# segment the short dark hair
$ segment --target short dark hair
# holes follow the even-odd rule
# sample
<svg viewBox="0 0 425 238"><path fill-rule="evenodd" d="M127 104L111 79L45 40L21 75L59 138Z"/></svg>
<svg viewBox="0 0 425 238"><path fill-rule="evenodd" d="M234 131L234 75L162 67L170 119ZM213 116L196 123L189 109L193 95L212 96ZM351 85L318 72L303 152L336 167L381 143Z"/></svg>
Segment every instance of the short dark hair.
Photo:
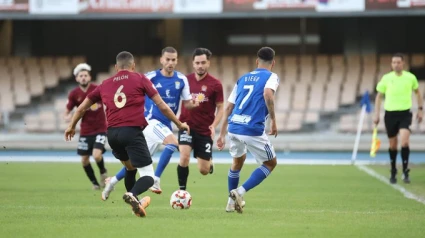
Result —
<svg viewBox="0 0 425 238"><path fill-rule="evenodd" d="M392 57L394 58L395 57L401 58L402 61L404 61L404 54L400 53L395 53L395 55L394 53Z"/></svg>
<svg viewBox="0 0 425 238"><path fill-rule="evenodd" d="M164 55L164 53L177 53L177 51L174 47L168 46L169 47L165 47L162 51L161 55Z"/></svg>
<svg viewBox="0 0 425 238"><path fill-rule="evenodd" d="M133 55L129 52L125 51L121 51L116 57L116 63L118 67L122 69L126 68L130 68L132 63L134 63L134 59Z"/></svg>
<svg viewBox="0 0 425 238"><path fill-rule="evenodd" d="M274 59L275 55L275 51L272 48L268 47L263 47L257 51L257 57L261 60L265 62L271 63Z"/></svg>
<svg viewBox="0 0 425 238"><path fill-rule="evenodd" d="M196 48L193 53L192 55L192 59L193 59L197 56L204 55L205 53L207 60L210 60L211 55L212 57L212 52L206 48Z"/></svg>

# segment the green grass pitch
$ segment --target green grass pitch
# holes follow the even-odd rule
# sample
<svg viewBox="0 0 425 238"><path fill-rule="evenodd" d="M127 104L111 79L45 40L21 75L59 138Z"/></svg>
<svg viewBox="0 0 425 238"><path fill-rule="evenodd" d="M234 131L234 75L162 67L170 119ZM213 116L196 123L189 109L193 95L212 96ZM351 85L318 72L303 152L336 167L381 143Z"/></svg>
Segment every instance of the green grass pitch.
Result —
<svg viewBox="0 0 425 238"><path fill-rule="evenodd" d="M169 164L161 180L163 195L146 192L152 199L147 218L139 218L133 215L129 206L123 202L121 198L124 191L124 182L119 183L108 201L104 202L100 199L100 191L93 191L80 165L76 163L11 163L1 162L0 169L0 237L70 237L74 238L139 237L215 237L363 237L425 237L425 205L404 197L401 193L352 166L308 166L278 165L274 172L262 184L245 195L246 206L243 214L225 212L227 197L227 176L229 165L216 165L215 174L206 176L200 175L195 164L191 164L188 186L188 190L193 198L193 206L187 210L173 210L169 204L169 198L177 188L176 164ZM412 168L412 184L405 187L418 195L425 195L425 166ZM240 184L244 182L256 165L245 165L241 174ZM120 164L107 164L110 176L120 169ZM380 166L369 166L380 173L388 176L388 168ZM93 168L98 172L96 166L92 163Z"/></svg>

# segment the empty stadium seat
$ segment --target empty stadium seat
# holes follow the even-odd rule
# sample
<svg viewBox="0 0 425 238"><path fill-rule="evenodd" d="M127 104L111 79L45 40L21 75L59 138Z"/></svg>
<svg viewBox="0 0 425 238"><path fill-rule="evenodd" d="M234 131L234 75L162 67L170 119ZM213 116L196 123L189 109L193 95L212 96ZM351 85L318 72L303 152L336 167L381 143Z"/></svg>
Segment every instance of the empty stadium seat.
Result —
<svg viewBox="0 0 425 238"><path fill-rule="evenodd" d="M336 112L339 106L340 96L341 91L340 84L327 83L326 90L324 101L324 105L323 110L326 112Z"/></svg>
<svg viewBox="0 0 425 238"><path fill-rule="evenodd" d="M304 118L304 113L302 112L297 112L293 111L291 112L290 112L286 123L284 127L284 131L297 131L301 129Z"/></svg>

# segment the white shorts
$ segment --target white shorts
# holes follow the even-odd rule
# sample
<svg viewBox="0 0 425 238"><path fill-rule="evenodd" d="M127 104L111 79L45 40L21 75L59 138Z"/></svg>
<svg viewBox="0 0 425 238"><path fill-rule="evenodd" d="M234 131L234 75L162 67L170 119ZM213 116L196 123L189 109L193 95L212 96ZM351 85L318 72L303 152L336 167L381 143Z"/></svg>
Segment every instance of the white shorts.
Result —
<svg viewBox="0 0 425 238"><path fill-rule="evenodd" d="M152 120L147 120L148 124L148 125L143 131L147 144L150 154L153 155L163 143L164 139L168 136L173 134L171 130L165 125L159 121L155 119L150 119Z"/></svg>
<svg viewBox="0 0 425 238"><path fill-rule="evenodd" d="M276 157L276 154L274 148L270 142L266 134L264 133L260 136L251 136L228 133L229 135L230 145L229 152L233 158L240 157L247 153L247 148L259 164L261 164L264 162L269 161Z"/></svg>

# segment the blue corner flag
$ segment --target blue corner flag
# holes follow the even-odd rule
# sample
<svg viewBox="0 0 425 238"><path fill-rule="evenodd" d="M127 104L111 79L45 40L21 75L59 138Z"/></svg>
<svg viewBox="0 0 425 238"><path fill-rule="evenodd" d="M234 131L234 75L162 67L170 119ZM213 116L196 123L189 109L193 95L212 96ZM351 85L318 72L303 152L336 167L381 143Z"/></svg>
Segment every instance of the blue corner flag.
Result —
<svg viewBox="0 0 425 238"><path fill-rule="evenodd" d="M367 90L362 97L360 102L361 106L366 105L366 112L369 113L371 112L371 104L369 96L369 92Z"/></svg>

